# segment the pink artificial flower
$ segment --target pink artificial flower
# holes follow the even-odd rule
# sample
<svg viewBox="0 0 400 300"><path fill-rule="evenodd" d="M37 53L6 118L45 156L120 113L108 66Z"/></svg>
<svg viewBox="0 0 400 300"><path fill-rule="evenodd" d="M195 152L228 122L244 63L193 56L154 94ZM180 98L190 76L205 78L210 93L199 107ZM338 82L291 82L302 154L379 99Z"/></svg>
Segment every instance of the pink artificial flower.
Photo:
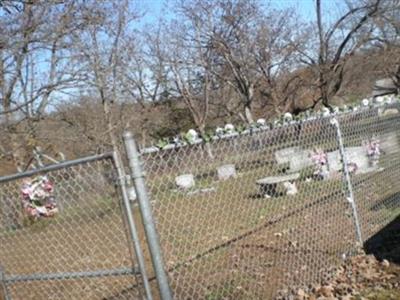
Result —
<svg viewBox="0 0 400 300"><path fill-rule="evenodd" d="M316 164L321 165L326 165L327 163L327 155L324 151L320 149L316 149L311 156L312 161Z"/></svg>

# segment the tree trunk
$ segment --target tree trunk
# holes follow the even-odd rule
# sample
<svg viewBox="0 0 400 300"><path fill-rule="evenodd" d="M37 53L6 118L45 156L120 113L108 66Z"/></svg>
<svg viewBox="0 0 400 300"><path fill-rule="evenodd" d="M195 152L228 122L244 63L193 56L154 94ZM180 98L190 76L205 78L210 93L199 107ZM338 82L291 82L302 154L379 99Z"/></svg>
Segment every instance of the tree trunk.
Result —
<svg viewBox="0 0 400 300"><path fill-rule="evenodd" d="M250 105L246 105L245 108L245 114L246 120L249 124L253 124L254 122L253 116L252 114Z"/></svg>

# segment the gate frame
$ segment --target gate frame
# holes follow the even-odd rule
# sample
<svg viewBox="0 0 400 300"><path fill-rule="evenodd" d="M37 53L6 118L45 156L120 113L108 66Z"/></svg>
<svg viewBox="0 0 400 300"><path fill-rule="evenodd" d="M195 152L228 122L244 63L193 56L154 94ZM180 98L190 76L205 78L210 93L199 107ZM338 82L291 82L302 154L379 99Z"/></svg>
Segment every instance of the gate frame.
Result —
<svg viewBox="0 0 400 300"><path fill-rule="evenodd" d="M8 285L15 282L70 279L73 278L87 278L113 276L140 275L142 281L146 299L151 300L153 299L145 267L145 263L130 203L127 192L127 178L118 152L114 151L72 160L66 161L27 171L6 176L0 177L0 184L23 178L32 176L36 174L45 173L62 169L86 163L103 160L111 159L113 165L118 176L115 186L121 186L116 188L120 193L123 199L117 199L123 203L123 209L119 212L123 223L129 223L124 225L125 229L127 246L129 249L132 266L129 268L125 268L80 272L72 272L50 273L43 274L37 273L26 275L7 275L5 270L0 264L0 287L4 292L5 300L11 300L11 296L8 290ZM134 253L132 253L130 243L133 242ZM136 261L140 267L135 267ZM139 293L142 293L139 287ZM125 221L124 213L126 217Z"/></svg>

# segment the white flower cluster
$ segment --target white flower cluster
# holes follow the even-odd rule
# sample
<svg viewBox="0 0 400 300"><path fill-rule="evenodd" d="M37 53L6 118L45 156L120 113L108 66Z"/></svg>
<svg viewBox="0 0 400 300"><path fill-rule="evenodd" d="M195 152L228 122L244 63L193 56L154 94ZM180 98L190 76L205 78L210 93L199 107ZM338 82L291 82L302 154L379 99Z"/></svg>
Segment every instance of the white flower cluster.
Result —
<svg viewBox="0 0 400 300"><path fill-rule="evenodd" d="M324 107L319 111L309 110L297 116L293 116L291 113L287 112L270 122L263 118L259 118L255 123L246 127L235 127L233 124L229 123L222 127L217 127L214 132L205 137L200 135L195 129L189 129L186 134L174 138L173 143L161 144L163 149L168 149L187 144L197 144L206 141L235 136L239 134L246 134L257 131L272 128L284 126L298 122L303 122L328 117L342 113L353 112L359 111L361 109L373 108L400 102L400 95L390 95L386 96L380 96L373 98L366 98L354 105L344 105L341 107L334 106L330 108ZM158 151L160 147L151 147L144 149L144 152L151 152Z"/></svg>

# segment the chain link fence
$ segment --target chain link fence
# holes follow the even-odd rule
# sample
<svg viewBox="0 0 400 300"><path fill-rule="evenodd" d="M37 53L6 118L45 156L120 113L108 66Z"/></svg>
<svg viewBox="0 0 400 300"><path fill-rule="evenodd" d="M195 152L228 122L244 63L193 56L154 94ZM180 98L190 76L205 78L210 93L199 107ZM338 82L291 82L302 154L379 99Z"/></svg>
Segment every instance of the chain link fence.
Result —
<svg viewBox="0 0 400 300"><path fill-rule="evenodd" d="M7 177L0 178L0 288L8 300L23 299L172 299L273 299L281 290L323 279L325 272L356 252L361 243L374 241L374 236L400 215L400 187L397 182L400 166L400 113L396 104L294 122L273 128L256 128L246 133L231 133L209 143L139 153L129 134L124 136L127 156L139 206L132 209L128 200L128 182L117 154L96 156ZM58 210L55 216L31 220L24 206L24 183L43 175L54 184L54 199Z"/></svg>
<svg viewBox="0 0 400 300"><path fill-rule="evenodd" d="M11 299L35 300L54 299L142 299L142 284L131 241L122 202L121 192L118 182L118 174L111 154L87 158L13 176L1 178L0 189L0 263L3 279L3 287L6 300ZM27 213L22 201L25 195L31 193L37 195L45 192L34 186L38 179L46 178L46 182L51 182L54 200L58 211L53 217Z"/></svg>
<svg viewBox="0 0 400 300"><path fill-rule="evenodd" d="M248 134L233 134L210 143L178 147L172 149L141 154L153 212L171 288L175 299L271 299L282 289L322 279L322 274L356 251L361 241L366 241L400 214L400 188L398 184L400 149L399 145L400 119L398 108L387 106L384 108L371 108L337 115L332 123L332 116L285 125L274 129L256 130Z"/></svg>

